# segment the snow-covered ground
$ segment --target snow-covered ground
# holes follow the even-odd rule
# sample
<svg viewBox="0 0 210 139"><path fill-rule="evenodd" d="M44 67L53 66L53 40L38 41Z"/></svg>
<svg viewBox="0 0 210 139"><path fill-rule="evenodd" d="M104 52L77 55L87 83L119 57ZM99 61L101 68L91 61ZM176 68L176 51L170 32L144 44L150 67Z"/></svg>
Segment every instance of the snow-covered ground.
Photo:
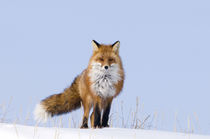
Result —
<svg viewBox="0 0 210 139"><path fill-rule="evenodd" d="M210 136L197 135L193 134L188 134L172 132L154 131L150 130L132 129L113 128L93 129L87 129L65 128L54 128L26 126L13 124L5 124L1 123L0 126L0 139L210 139Z"/></svg>

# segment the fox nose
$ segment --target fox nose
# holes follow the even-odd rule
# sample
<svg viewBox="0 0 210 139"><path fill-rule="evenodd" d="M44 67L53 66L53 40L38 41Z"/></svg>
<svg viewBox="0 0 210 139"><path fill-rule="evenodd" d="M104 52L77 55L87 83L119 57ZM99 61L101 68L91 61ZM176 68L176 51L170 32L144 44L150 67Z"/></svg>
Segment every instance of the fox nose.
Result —
<svg viewBox="0 0 210 139"><path fill-rule="evenodd" d="M108 66L104 66L104 67L107 71L108 67Z"/></svg>

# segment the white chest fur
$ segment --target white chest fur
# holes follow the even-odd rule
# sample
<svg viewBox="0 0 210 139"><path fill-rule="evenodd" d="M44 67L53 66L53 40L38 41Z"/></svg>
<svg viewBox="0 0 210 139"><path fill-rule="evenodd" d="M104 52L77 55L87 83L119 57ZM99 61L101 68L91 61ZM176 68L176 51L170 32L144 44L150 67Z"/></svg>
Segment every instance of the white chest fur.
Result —
<svg viewBox="0 0 210 139"><path fill-rule="evenodd" d="M112 64L107 70L102 67L100 63L94 63L91 65L92 67L89 73L89 76L92 83L91 88L96 95L97 95L104 98L111 97L115 95L116 91L115 86L113 86L121 80L121 75L120 77L119 70L120 70L118 64Z"/></svg>

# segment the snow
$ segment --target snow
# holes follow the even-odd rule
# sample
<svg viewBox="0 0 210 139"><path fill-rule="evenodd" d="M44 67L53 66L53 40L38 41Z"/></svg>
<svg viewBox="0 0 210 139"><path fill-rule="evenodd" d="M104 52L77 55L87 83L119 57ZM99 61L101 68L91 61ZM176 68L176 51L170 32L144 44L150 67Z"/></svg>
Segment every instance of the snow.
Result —
<svg viewBox="0 0 210 139"><path fill-rule="evenodd" d="M134 129L112 128L94 129L82 129L72 128L44 127L28 126L12 124L7 124L1 123L0 126L0 139L210 139L210 136L199 135L182 133L172 132L154 131L150 130Z"/></svg>

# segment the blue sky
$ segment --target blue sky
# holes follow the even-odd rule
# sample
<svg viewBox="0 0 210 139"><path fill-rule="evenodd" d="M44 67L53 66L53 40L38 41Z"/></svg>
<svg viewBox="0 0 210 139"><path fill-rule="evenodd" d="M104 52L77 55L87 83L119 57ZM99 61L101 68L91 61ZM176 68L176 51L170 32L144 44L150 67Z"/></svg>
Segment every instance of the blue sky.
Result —
<svg viewBox="0 0 210 139"><path fill-rule="evenodd" d="M0 1L0 95L0 105L8 103L10 97L13 97L11 108L8 112L8 117L16 117L21 110L24 115L28 111L32 111L35 104L40 100L52 94L58 93L70 85L75 76L79 74L87 65L92 52L91 41L93 39L103 43L112 43L119 39L121 43L120 52L123 62L126 74L125 86L123 92L115 101L123 101L127 113L135 104L136 97L140 97L140 102L144 107L144 112L149 114L158 113L160 118L164 119L162 124L158 121L158 129L173 131L175 123L180 123L178 130L182 130L187 129L189 119L196 133L210 134L210 113L209 109L210 103L210 66L209 62L210 58L210 2L206 0L184 0L169 1L163 0L157 1L153 0L145 1L122 1L118 0L114 1L109 0L103 1L55 1L47 0L43 1L39 0L35 1ZM176 113L179 122L175 122L175 117Z"/></svg>

